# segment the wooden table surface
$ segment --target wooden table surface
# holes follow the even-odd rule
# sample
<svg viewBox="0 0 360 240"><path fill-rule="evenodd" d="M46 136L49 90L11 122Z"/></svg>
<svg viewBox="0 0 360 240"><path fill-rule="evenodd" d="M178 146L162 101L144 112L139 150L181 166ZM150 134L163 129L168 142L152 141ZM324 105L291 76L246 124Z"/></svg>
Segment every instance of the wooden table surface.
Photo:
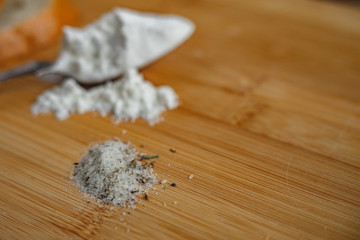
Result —
<svg viewBox="0 0 360 240"><path fill-rule="evenodd" d="M93 114L75 115L64 121L58 121L51 115L31 116L29 108L39 94L54 85L29 76L0 84L0 239L297 239L360 239L360 9L322 1L284 0L262 1L230 0L152 0L144 1L106 0L98 1L76 0L75 4L82 10L81 26L117 5L145 11L180 14L194 21L198 28L192 38L173 52L142 71L145 77L156 85L170 84L181 98L181 107L163 114L166 120L152 127L142 120L114 125L110 118L102 118ZM150 192L149 201L145 201L125 216L120 215L124 209L107 210L87 201L68 178L74 162L79 160L90 144L115 137L145 146L142 151L149 154L159 154L155 169L160 179L176 182L177 186ZM27 58L3 64L2 68L32 59L55 59L59 46L53 46ZM170 153L169 148L177 149L177 153ZM188 174L194 174L194 179L188 179Z"/></svg>

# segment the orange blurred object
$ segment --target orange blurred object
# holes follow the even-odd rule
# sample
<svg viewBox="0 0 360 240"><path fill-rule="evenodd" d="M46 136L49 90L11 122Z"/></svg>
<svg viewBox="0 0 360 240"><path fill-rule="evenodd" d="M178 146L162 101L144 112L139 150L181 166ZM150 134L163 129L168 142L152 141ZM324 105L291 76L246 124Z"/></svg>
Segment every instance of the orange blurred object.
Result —
<svg viewBox="0 0 360 240"><path fill-rule="evenodd" d="M54 42L61 35L63 26L74 24L78 18L78 12L75 7L71 4L69 0L53 0L41 10L37 13L29 18L26 19L15 26L0 33L0 61L2 62L11 59L29 54ZM0 0L0 6L4 1Z"/></svg>

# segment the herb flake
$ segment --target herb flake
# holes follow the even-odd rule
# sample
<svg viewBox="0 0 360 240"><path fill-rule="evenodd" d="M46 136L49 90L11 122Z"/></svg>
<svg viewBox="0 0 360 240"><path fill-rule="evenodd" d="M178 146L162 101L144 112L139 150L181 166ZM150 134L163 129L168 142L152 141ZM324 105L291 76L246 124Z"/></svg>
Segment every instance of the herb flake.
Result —
<svg viewBox="0 0 360 240"><path fill-rule="evenodd" d="M148 159L159 158L159 155L154 155L150 156L143 156L142 159Z"/></svg>

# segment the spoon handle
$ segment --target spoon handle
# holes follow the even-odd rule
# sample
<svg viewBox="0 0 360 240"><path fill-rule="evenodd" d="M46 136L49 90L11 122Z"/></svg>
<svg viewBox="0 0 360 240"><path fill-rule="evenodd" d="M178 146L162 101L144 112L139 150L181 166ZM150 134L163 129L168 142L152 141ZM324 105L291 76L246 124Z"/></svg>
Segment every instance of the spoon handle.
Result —
<svg viewBox="0 0 360 240"><path fill-rule="evenodd" d="M30 62L25 64L11 69L0 73L0 83L10 79L26 75L35 73L40 70L48 67L52 65L52 63L47 61L32 61Z"/></svg>

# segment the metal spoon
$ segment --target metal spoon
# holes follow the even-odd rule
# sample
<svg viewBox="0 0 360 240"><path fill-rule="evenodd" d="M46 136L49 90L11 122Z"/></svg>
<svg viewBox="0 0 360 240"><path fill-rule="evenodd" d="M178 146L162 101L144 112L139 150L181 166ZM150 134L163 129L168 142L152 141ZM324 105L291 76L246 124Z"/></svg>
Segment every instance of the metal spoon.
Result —
<svg viewBox="0 0 360 240"><path fill-rule="evenodd" d="M31 74L35 74L42 79L46 81L54 82L61 81L65 79L70 77L76 80L76 78L66 73L58 72L49 72L44 70L50 67L53 63L49 61L32 61L25 64L0 73L0 83L14 78L23 76ZM85 83L82 81L78 81L79 84L85 88L90 88L101 84L108 81L113 81L119 78L123 74L119 74L121 75L108 79L104 79L104 81L97 83Z"/></svg>
<svg viewBox="0 0 360 240"><path fill-rule="evenodd" d="M6 71L0 73L0 82L2 82L18 77L31 74L35 74L43 69L50 67L52 64L52 62L46 61L33 61L17 67L16 67Z"/></svg>

